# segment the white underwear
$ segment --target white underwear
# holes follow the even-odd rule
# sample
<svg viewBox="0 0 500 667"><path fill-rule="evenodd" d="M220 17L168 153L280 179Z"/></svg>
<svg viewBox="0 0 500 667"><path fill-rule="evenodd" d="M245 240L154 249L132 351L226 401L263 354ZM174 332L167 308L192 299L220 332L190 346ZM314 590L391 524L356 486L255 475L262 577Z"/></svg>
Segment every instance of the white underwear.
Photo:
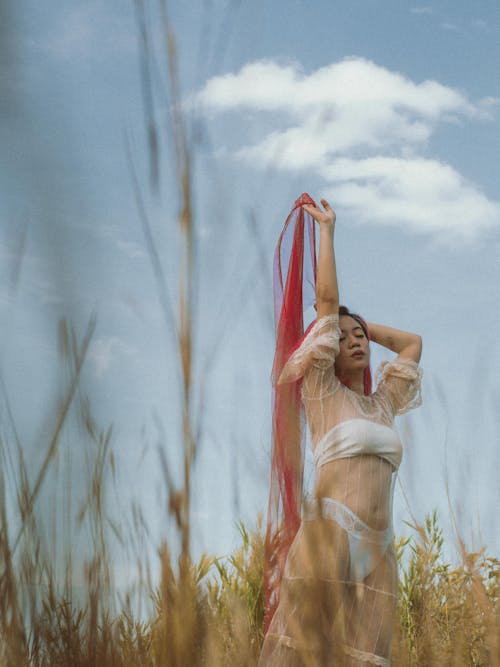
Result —
<svg viewBox="0 0 500 667"><path fill-rule="evenodd" d="M303 519L310 520L325 517L335 522L346 531L348 537L350 561L349 570L351 580L358 583L362 582L375 568L385 553L393 538L391 523L385 530L377 531L371 528L365 523L349 508L335 499L327 497L321 497L308 502L305 507Z"/></svg>

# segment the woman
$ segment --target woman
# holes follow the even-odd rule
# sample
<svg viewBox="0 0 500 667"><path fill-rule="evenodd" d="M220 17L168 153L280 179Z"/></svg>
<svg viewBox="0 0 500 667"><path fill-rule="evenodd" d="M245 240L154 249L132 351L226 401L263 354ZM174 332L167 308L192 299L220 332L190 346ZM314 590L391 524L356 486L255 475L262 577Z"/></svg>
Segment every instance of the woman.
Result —
<svg viewBox="0 0 500 667"><path fill-rule="evenodd" d="M306 194L296 203L294 232L286 283L278 289L277 315L279 319L275 377L273 473L277 471L277 487L271 494L270 511L280 501L281 512L279 530L273 529L269 518L265 574L267 615L266 632L258 667L344 665L348 666L389 665L392 632L397 596L397 571L392 532L392 499L396 473L401 460L402 446L393 425L394 417L420 404L420 372L421 338L415 334L364 321L339 304L333 239L336 215L324 198L321 210ZM314 235L309 237L315 284L317 318L301 340L295 321L302 318L304 238L307 238L303 210L319 225L319 256L315 273ZM316 473L313 500L307 504L300 520L301 478L302 472L297 394L304 408L311 436ZM377 390L371 393L369 339L399 355L392 363L383 362L378 370ZM283 262L280 254L277 262L281 271ZM295 350L290 354L290 335Z"/></svg>

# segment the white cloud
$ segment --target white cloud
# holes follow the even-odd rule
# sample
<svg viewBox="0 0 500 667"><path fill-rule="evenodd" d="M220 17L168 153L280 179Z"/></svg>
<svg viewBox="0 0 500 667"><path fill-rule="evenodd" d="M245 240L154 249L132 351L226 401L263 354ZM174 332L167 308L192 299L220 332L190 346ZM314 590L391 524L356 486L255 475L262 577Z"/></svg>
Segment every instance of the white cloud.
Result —
<svg viewBox="0 0 500 667"><path fill-rule="evenodd" d="M124 356L133 357L135 353L132 347L116 336L106 336L94 340L91 344L89 352L89 358L95 369L96 375L100 378L109 368L114 360Z"/></svg>
<svg viewBox="0 0 500 667"><path fill-rule="evenodd" d="M374 152L391 146L399 147L403 144L409 145L427 142L432 130L429 125L416 119L409 119L386 108L374 108L366 112L359 106L338 114L335 119L330 120L317 113L299 125L280 132L271 133L258 144L240 149L238 155L252 162L268 164L289 169L308 168L321 165L327 156L333 154L344 154L360 148Z"/></svg>
<svg viewBox="0 0 500 667"><path fill-rule="evenodd" d="M251 122L259 122L259 111L266 112L263 127L269 128L269 117L275 118L274 130L267 130L257 142L237 147L231 155L258 167L273 167L286 170L308 170L321 175L332 188L336 202L347 209L362 223L404 225L410 229L434 234L443 232L467 239L500 223L500 204L487 198L480 188L463 178L452 166L428 157L430 140L441 122L464 126L466 121L492 119L499 102L497 98L486 97L473 104L463 92L431 80L417 83L403 75L361 58L348 58L306 75L296 64L285 66L266 61L247 64L238 73L212 78L192 99L202 109L216 113L248 109L253 112Z"/></svg>
<svg viewBox="0 0 500 667"><path fill-rule="evenodd" d="M328 182L332 183L332 198L337 205L349 209L354 218L363 223L398 226L420 232L438 232L441 236L451 233L466 239L475 238L482 232L500 223L500 203L491 201L473 184L467 181L452 167L436 160L420 158L408 159L384 157L373 157L359 160L340 159L324 169L323 174Z"/></svg>
<svg viewBox="0 0 500 667"><path fill-rule="evenodd" d="M479 106L471 104L461 92L434 81L427 81L417 84L406 77L361 58L348 58L305 76L296 66L280 66L271 62L258 62L244 66L239 73L216 77L210 80L194 99L203 108L220 112L244 108L286 114L291 121L291 127L270 133L257 144L242 147L238 152L239 156L257 163L292 168L303 168L321 164L328 154L345 154L359 148L373 152L395 148L415 146L426 143L439 122L458 122L461 118L484 115L490 111Z"/></svg>
<svg viewBox="0 0 500 667"><path fill-rule="evenodd" d="M240 107L257 108L264 110L279 110L290 107L293 103L292 93L298 82L299 74L295 66L281 66L270 61L260 61L244 66L238 74L228 74L210 79L202 90L193 99L204 108L213 108L214 110L233 109Z"/></svg>
<svg viewBox="0 0 500 667"><path fill-rule="evenodd" d="M251 109L276 111L280 110L301 117L320 107L334 119L338 111L350 112L363 107L368 114L370 110L366 105L375 105L388 111L409 112L420 115L430 120L435 119L447 113L474 113L474 108L460 92L435 81L427 81L417 84L401 74L389 70L365 59L352 57L319 69L309 75L304 74L296 65L281 66L271 61L259 61L245 66L236 74L230 74L212 78L194 98L203 108L221 111L245 107Z"/></svg>
<svg viewBox="0 0 500 667"><path fill-rule="evenodd" d="M482 118L486 119L493 120L495 116L495 113L500 106L500 98L491 96L488 96L483 98L478 101L477 106Z"/></svg>

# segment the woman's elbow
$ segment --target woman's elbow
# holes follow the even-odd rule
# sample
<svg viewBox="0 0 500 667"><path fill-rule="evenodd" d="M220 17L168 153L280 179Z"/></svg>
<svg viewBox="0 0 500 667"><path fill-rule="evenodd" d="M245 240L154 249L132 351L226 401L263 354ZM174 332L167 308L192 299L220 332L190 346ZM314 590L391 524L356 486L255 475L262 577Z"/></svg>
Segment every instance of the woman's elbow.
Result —
<svg viewBox="0 0 500 667"><path fill-rule="evenodd" d="M405 348L400 353L401 356L412 359L417 363L419 363L421 357L422 349L422 337L417 334L411 334L411 340Z"/></svg>

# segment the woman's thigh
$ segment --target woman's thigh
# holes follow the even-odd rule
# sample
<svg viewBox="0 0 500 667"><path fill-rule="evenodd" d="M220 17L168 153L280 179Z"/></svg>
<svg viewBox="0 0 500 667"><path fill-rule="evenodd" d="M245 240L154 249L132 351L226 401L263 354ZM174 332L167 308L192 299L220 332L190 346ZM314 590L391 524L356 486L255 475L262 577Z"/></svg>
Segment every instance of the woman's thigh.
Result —
<svg viewBox="0 0 500 667"><path fill-rule="evenodd" d="M349 570L349 547L347 534L344 529L335 522L329 519L321 517L302 521L300 528L289 552L284 572L284 577L295 578L303 578L335 582L344 581Z"/></svg>
<svg viewBox="0 0 500 667"><path fill-rule="evenodd" d="M345 590L344 616L345 620L346 642L347 646L359 651L374 654L381 657L389 658L397 601L397 564L393 547L389 546L384 555L375 567L362 582L348 585Z"/></svg>
<svg viewBox="0 0 500 667"><path fill-rule="evenodd" d="M328 664L327 656L331 656L336 647L340 649L342 642L342 627L337 635L335 621L343 601L343 593L348 573L349 563L348 541L345 531L331 520L321 518L303 521L289 552L281 584L280 603L270 626L268 643L274 644L278 639L282 647L287 646L292 649L290 656L295 652L307 663L307 658L314 658L317 665ZM266 653L272 647L266 646ZM265 664L275 664L271 661Z"/></svg>

